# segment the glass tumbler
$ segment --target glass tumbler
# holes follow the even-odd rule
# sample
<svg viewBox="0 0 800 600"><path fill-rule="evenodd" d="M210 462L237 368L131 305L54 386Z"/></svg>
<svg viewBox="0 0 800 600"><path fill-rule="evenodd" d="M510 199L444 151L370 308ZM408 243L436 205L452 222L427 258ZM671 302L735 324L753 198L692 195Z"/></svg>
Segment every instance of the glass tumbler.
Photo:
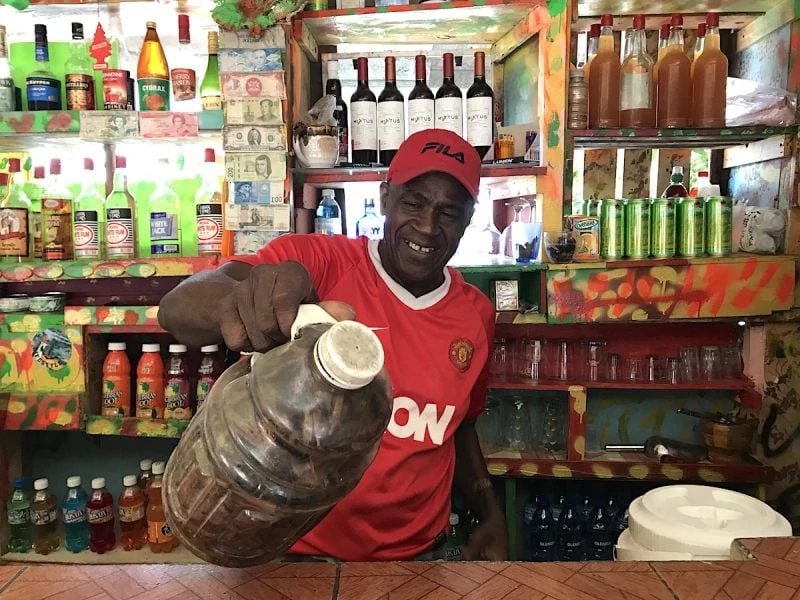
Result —
<svg viewBox="0 0 800 600"><path fill-rule="evenodd" d="M641 357L628 357L625 375L625 380L632 382L643 381L643 361Z"/></svg>
<svg viewBox="0 0 800 600"><path fill-rule="evenodd" d="M741 376L741 359L738 345L728 345L720 347L721 365L722 377L726 379L739 379Z"/></svg>
<svg viewBox="0 0 800 600"><path fill-rule="evenodd" d="M681 382L682 373L681 364L681 359L676 357L669 357L667 360L666 381L671 384L677 384Z"/></svg>
<svg viewBox="0 0 800 600"><path fill-rule="evenodd" d="M700 378L700 369L698 349L696 346L689 346L680 348L680 356L683 369L684 380L687 382L695 381Z"/></svg>
<svg viewBox="0 0 800 600"><path fill-rule="evenodd" d="M496 377L503 378L508 374L510 361L509 356L508 347L504 338L499 338L494 340L494 345L491 368L491 374Z"/></svg>
<svg viewBox="0 0 800 600"><path fill-rule="evenodd" d="M720 350L718 346L702 346L701 365L701 373L702 379L709 381L713 381L720 378Z"/></svg>
<svg viewBox="0 0 800 600"><path fill-rule="evenodd" d="M620 379L621 375L621 367L620 354L613 353L608 356L606 367L606 379L609 381L616 381Z"/></svg>
<svg viewBox="0 0 800 600"><path fill-rule="evenodd" d="M588 381L598 381L600 378L601 365L603 364L603 348L604 344L602 342L590 341L587 348L586 355L586 377Z"/></svg>
<svg viewBox="0 0 800 600"><path fill-rule="evenodd" d="M525 449L530 429L528 411L520 396L512 396L512 404L507 414L506 426L508 436L507 441L509 450L520 452Z"/></svg>

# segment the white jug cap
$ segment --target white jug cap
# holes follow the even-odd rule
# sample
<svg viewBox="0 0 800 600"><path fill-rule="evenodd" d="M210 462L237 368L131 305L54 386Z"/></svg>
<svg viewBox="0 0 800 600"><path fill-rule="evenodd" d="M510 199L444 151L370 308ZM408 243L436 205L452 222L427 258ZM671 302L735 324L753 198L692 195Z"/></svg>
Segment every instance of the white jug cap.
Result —
<svg viewBox="0 0 800 600"><path fill-rule="evenodd" d="M322 323L337 323L336 319L332 316L320 306L316 304L303 304L298 307L297 315L291 327L290 334L290 339L296 339L299 330L308 325Z"/></svg>
<svg viewBox="0 0 800 600"><path fill-rule="evenodd" d="M137 484L137 477L136 475L132 475L128 474L130 475L125 475L123 478L123 484L125 487L129 487L133 486Z"/></svg>
<svg viewBox="0 0 800 600"><path fill-rule="evenodd" d="M105 488L105 480L103 477L100 477L92 479L91 486L93 490L97 490Z"/></svg>
<svg viewBox="0 0 800 600"><path fill-rule="evenodd" d="M160 344L143 344L142 347L142 352L149 353L153 353L160 352Z"/></svg>
<svg viewBox="0 0 800 600"><path fill-rule="evenodd" d="M202 346L201 348L201 352L204 353L213 353L218 351L219 350L219 346L215 344L216 345L210 345Z"/></svg>
<svg viewBox="0 0 800 600"><path fill-rule="evenodd" d="M352 321L337 322L320 336L315 345L314 354L315 362L321 374L333 385L342 389L351 390L359 389L366 386L378 375L384 364L384 353L380 341L372 330L360 323Z"/></svg>
<svg viewBox="0 0 800 600"><path fill-rule="evenodd" d="M108 345L108 350L111 351L125 351L127 347L125 342L109 342Z"/></svg>
<svg viewBox="0 0 800 600"><path fill-rule="evenodd" d="M152 464L152 471L153 475L160 475L164 473L165 467L165 463L161 461L159 461Z"/></svg>
<svg viewBox="0 0 800 600"><path fill-rule="evenodd" d="M66 484L68 488L75 488L80 486L81 484L81 477L79 476L71 476L66 479Z"/></svg>
<svg viewBox="0 0 800 600"><path fill-rule="evenodd" d="M34 489L37 491L46 490L49 486L49 482L47 478L42 478L34 481Z"/></svg>

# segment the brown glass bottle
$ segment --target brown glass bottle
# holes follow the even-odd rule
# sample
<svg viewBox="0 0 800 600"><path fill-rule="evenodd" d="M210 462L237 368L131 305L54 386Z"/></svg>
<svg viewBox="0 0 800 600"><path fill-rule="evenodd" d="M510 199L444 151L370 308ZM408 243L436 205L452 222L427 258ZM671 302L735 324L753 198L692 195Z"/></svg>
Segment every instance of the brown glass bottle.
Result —
<svg viewBox="0 0 800 600"><path fill-rule="evenodd" d="M395 57L388 55L385 59L385 86L378 98L377 112L378 122L378 138L379 160L381 164L389 166L400 145L405 138L405 128L404 97L397 87L396 82L396 76Z"/></svg>
<svg viewBox="0 0 800 600"><path fill-rule="evenodd" d="M368 59L360 56L357 60L357 87L350 100L351 122L350 130L352 149L352 159L353 163L371 164L377 162L377 104L375 94L369 89L368 78Z"/></svg>
<svg viewBox="0 0 800 600"><path fill-rule="evenodd" d="M620 75L621 67L618 54L614 51L613 22L613 15L604 15L601 20L601 34L599 40L598 53L591 63L589 85L589 128L615 128L619 126L619 105Z"/></svg>
<svg viewBox="0 0 800 600"><path fill-rule="evenodd" d="M727 76L728 72L728 59L720 49L719 18L718 13L710 13L707 18L707 30L702 53L697 59L693 71L693 97L691 109L691 122L693 126L704 128L721 128L725 126Z"/></svg>
<svg viewBox="0 0 800 600"><path fill-rule="evenodd" d="M669 44L658 68L658 91L657 126L663 128L683 128L688 127L691 107L691 63L684 50L683 20L680 15L673 15L671 22L671 30Z"/></svg>
<svg viewBox="0 0 800 600"><path fill-rule="evenodd" d="M645 16L636 14L633 19L633 29L630 46L627 51L621 70L620 115L620 126L627 128L642 128L655 126L655 96L652 72L653 68L653 61L646 51L645 24Z"/></svg>

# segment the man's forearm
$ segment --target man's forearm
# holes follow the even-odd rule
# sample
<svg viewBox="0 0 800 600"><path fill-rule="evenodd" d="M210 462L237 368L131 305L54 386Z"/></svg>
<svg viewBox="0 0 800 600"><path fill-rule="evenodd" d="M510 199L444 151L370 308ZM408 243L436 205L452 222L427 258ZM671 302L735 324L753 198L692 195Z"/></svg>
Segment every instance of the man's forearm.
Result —
<svg viewBox="0 0 800 600"><path fill-rule="evenodd" d="M456 461L454 482L458 490L463 494L468 505L477 515L480 521L487 519L496 511L502 511L496 498L481 449L473 421L464 421L457 430L454 437L455 443Z"/></svg>

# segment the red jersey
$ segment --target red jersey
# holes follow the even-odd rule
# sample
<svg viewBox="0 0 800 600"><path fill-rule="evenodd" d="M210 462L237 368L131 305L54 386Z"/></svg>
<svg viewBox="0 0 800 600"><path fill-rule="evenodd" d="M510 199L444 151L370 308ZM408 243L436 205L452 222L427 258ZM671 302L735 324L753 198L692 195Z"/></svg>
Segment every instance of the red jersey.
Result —
<svg viewBox="0 0 800 600"><path fill-rule="evenodd" d="M393 413L377 454L358 485L319 524L292 547L292 553L329 556L348 561L411 559L430 548L437 535L449 526L450 495L455 463L453 435L463 420L476 418L485 406L488 358L494 335L495 312L486 295L464 281L459 272L447 267L443 285L418 299L389 277L382 267L375 242L338 236L288 234L275 239L250 258L236 258L254 265L292 260L302 263L309 272L321 300L339 300L353 307L358 321L374 329L385 351L385 365L393 385Z"/></svg>

